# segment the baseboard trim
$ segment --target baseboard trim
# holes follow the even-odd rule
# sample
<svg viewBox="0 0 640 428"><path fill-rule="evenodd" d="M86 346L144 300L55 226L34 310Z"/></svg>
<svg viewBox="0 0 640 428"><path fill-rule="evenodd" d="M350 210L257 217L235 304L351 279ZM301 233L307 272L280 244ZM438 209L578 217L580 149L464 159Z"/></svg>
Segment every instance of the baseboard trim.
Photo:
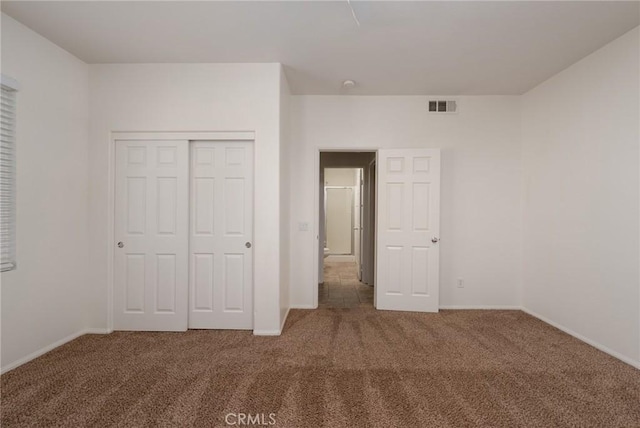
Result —
<svg viewBox="0 0 640 428"><path fill-rule="evenodd" d="M519 310L523 309L519 306L501 305L447 305L443 306L440 306L439 309L444 310Z"/></svg>
<svg viewBox="0 0 640 428"><path fill-rule="evenodd" d="M558 329L576 338L601 351L606 353L619 360L630 365L635 368L640 369L640 361L636 361L617 352L568 328L545 317L533 311L523 307L521 310L526 313Z"/></svg>
<svg viewBox="0 0 640 428"><path fill-rule="evenodd" d="M65 344L87 333L85 329L80 331L72 334L51 344L41 348L5 366L0 369L0 374L4 374L49 352L56 348Z"/></svg>
<svg viewBox="0 0 640 428"><path fill-rule="evenodd" d="M85 334L109 334L113 332L113 330L106 328L90 328L85 330Z"/></svg>
<svg viewBox="0 0 640 428"><path fill-rule="evenodd" d="M317 309L317 306L315 306L312 304L302 304L300 305L291 305L290 309Z"/></svg>
<svg viewBox="0 0 640 428"><path fill-rule="evenodd" d="M253 330L253 334L256 336L277 336L281 335L281 330Z"/></svg>

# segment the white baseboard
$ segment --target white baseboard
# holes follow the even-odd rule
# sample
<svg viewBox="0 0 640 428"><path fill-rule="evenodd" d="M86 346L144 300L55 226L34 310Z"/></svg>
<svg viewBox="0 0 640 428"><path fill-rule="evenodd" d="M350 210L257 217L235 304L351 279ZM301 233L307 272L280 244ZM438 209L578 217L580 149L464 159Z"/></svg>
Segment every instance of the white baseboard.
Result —
<svg viewBox="0 0 640 428"><path fill-rule="evenodd" d="M279 330L267 330L255 329L253 330L253 334L257 336L279 336L281 335L283 330L291 308L288 308L284 317L281 323Z"/></svg>
<svg viewBox="0 0 640 428"><path fill-rule="evenodd" d="M596 348L601 351L606 353L640 370L640 361L636 361L617 352L576 332L528 309L523 307L521 310L526 313L570 335Z"/></svg>
<svg viewBox="0 0 640 428"><path fill-rule="evenodd" d="M86 332L85 330L81 330L42 348L29 354L28 355L13 362L5 366L0 369L0 373L3 374L18 367L43 355L48 352L73 340L85 334Z"/></svg>
<svg viewBox="0 0 640 428"><path fill-rule="evenodd" d="M280 336L281 334L281 330L261 330L253 329L253 334L257 336Z"/></svg>
<svg viewBox="0 0 640 428"><path fill-rule="evenodd" d="M113 330L106 328L90 328L85 330L85 334L109 334L113 332Z"/></svg>
<svg viewBox="0 0 640 428"><path fill-rule="evenodd" d="M519 310L523 309L519 306L503 305L449 305L449 306L445 305L438 308L444 310Z"/></svg>
<svg viewBox="0 0 640 428"><path fill-rule="evenodd" d="M297 304L295 305L291 305L290 309L317 309L317 306L315 306L312 304Z"/></svg>
<svg viewBox="0 0 640 428"><path fill-rule="evenodd" d="M8 365L1 368L0 370L0 374L3 374L18 367L39 357L52 350L86 334L108 334L113 332L107 329L97 328L88 328L72 334L40 349Z"/></svg>

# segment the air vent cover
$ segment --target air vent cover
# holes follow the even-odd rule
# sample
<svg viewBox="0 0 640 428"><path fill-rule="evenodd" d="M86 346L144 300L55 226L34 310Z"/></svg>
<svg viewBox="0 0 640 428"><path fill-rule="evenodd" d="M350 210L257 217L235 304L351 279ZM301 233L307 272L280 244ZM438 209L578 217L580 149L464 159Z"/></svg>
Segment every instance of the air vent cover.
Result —
<svg viewBox="0 0 640 428"><path fill-rule="evenodd" d="M431 113L457 113L458 108L457 107L457 102L454 100L429 100L428 105L428 111Z"/></svg>

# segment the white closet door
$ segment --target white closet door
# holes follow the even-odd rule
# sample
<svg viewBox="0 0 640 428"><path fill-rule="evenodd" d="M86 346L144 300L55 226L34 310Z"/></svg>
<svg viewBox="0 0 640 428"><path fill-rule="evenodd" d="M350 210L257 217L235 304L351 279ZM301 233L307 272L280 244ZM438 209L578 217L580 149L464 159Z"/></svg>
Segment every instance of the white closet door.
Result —
<svg viewBox="0 0 640 428"><path fill-rule="evenodd" d="M187 329L188 239L188 141L116 141L115 216L114 293L114 329L121 330L164 331L183 331Z"/></svg>
<svg viewBox="0 0 640 428"><path fill-rule="evenodd" d="M189 287L190 293L189 316L189 327L203 329L253 329L253 151L253 144L249 142L191 142L191 179L190 274Z"/></svg>
<svg viewBox="0 0 640 428"><path fill-rule="evenodd" d="M376 307L380 309L427 312L437 312L439 307L439 244L440 176L440 151L432 149L400 149L396 150L379 150L378 155L378 220L376 290Z"/></svg>

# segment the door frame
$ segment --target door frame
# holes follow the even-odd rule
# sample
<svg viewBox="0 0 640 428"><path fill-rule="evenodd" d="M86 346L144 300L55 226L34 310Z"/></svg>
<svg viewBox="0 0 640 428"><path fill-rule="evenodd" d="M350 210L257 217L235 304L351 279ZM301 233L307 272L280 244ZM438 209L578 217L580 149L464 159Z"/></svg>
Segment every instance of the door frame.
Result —
<svg viewBox="0 0 640 428"><path fill-rule="evenodd" d="M311 280L313 299L311 309L318 309L318 291L319 285L318 281L320 265L320 257L324 255L320 253L319 249L320 221L319 214L320 206L319 202L320 194L320 185L319 181L320 175L320 154L324 152L345 153L375 153L375 159L377 164L379 147L363 147L353 148L322 146L324 147L317 147L314 151L314 172L313 176L314 202L314 232L316 235L313 254L312 282ZM373 207L377 217L377 197L375 207ZM357 168L357 165L352 168Z"/></svg>
<svg viewBox="0 0 640 428"><path fill-rule="evenodd" d="M107 328L105 333L110 333L114 331L113 323L114 299L115 264L115 182L116 176L115 172L116 162L115 155L116 141L123 140L135 141L182 140L188 142L201 140L212 141L255 141L255 131L249 131L172 131L145 132L135 131L111 131L109 135L108 154L108 170L107 233L108 238L107 247ZM255 164L255 150L254 152L254 166Z"/></svg>

